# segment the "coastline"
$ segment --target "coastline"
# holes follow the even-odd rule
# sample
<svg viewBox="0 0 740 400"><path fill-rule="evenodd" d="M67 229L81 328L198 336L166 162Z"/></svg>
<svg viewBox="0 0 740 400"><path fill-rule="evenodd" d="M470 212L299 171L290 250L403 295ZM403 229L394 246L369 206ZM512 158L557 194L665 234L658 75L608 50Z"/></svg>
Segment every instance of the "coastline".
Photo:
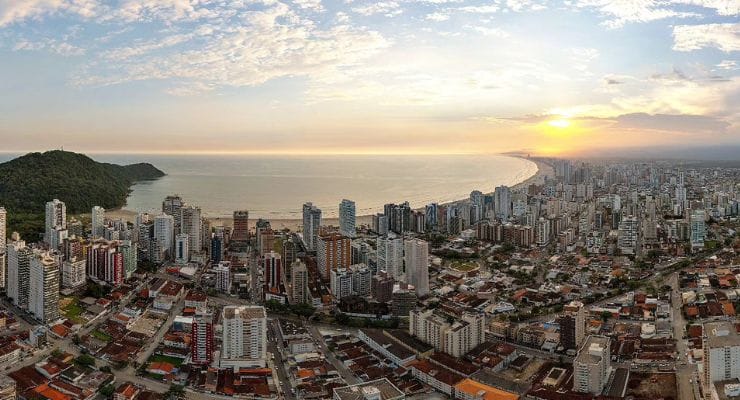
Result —
<svg viewBox="0 0 740 400"><path fill-rule="evenodd" d="M544 183L545 176L554 176L554 170L552 166L538 159L532 159L520 156L509 156L527 160L536 164L537 170L535 174L525 180L514 185L510 188L514 191L526 189L531 184L540 184ZM270 219L271 226L275 230L281 230L288 229L292 231L297 231L302 224L302 219ZM134 222L137 214L135 211L122 209L116 209L112 210L106 210L106 217L112 219L120 219L129 222ZM233 219L228 217L203 217L213 226L233 226ZM357 215L356 220L357 226L365 225L370 226L372 223L373 215ZM339 218L333 217L331 218L322 218L322 224L329 226L339 226ZM250 218L249 225L250 229L254 229L257 219ZM467 199L461 199L456 201L440 204L445 205L456 204Z"/></svg>

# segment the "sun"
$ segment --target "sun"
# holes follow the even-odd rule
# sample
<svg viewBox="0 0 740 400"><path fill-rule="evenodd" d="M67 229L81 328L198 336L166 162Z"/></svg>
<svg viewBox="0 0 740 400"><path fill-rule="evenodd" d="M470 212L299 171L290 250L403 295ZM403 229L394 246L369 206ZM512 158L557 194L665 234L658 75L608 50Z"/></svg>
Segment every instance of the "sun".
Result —
<svg viewBox="0 0 740 400"><path fill-rule="evenodd" d="M548 122L548 126L549 125L556 128L563 129L567 128L570 126L570 122L566 119L556 119Z"/></svg>

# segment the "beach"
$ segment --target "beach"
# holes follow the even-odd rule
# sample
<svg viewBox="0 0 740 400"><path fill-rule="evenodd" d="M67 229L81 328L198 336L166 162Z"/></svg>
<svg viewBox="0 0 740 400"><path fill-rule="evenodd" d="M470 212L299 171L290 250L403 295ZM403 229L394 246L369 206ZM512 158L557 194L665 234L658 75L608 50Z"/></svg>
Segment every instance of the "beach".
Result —
<svg viewBox="0 0 740 400"><path fill-rule="evenodd" d="M532 184L540 185L543 184L546 176L554 177L554 171L551 165L536 159L526 159L533 162L537 165L537 172L532 176L524 181L512 186L512 190L522 190ZM302 225L302 219L269 218L271 226L275 230L282 230L287 229L293 231L297 231ZM137 214L135 211L123 209L106 210L106 217L115 220L119 219L130 222L134 222ZM212 227L217 226L233 226L233 219L226 217L206 217L203 218L208 221ZM358 227L363 225L370 226L372 223L373 215L360 215L356 217L356 224ZM322 218L322 224L328 226L338 226L339 222L338 218L334 217ZM250 218L249 225L252 230L257 222L257 218ZM461 199L457 201L445 203L442 205L454 204L467 199Z"/></svg>

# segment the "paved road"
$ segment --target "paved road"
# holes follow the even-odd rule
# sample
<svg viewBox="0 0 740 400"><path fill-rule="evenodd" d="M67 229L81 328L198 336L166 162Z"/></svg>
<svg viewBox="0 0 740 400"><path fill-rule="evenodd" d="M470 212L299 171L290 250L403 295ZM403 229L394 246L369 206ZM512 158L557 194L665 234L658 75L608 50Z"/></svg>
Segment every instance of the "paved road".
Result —
<svg viewBox="0 0 740 400"><path fill-rule="evenodd" d="M678 360L676 363L676 368L677 388L679 400L693 400L698 399L699 392L697 386L697 368L696 364L689 363L683 365L687 360L687 354L688 348L687 341L683 338L685 334L686 322L681 310L682 302L678 272L674 272L668 280L667 284L672 287L671 298L672 305L671 314L674 338L676 339L676 348Z"/></svg>
<svg viewBox="0 0 740 400"><path fill-rule="evenodd" d="M361 383L362 381L358 378L340 361L336 358L331 350L329 350L317 326L307 326L308 330L314 340L318 343L319 349L325 355L327 360L333 365L340 374L346 383L350 385Z"/></svg>

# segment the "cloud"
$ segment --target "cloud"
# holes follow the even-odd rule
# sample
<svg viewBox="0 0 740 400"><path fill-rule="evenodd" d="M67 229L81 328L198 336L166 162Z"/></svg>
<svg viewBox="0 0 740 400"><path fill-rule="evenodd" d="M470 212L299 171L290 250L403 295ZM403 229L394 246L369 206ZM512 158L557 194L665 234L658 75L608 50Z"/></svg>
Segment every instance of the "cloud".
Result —
<svg viewBox="0 0 740 400"><path fill-rule="evenodd" d="M451 17L447 14L442 13L438 12L437 12L426 15L425 19L428 20L439 22L445 21L449 19Z"/></svg>
<svg viewBox="0 0 740 400"><path fill-rule="evenodd" d="M318 12L324 11L324 8L322 4L321 0L293 0L293 3L297 5L300 9L307 9Z"/></svg>
<svg viewBox="0 0 740 400"><path fill-rule="evenodd" d="M673 34L674 42L673 49L677 51L687 52L709 47L714 47L726 52L740 51L740 23L719 23L715 24L691 25L678 25L673 28Z"/></svg>
<svg viewBox="0 0 740 400"><path fill-rule="evenodd" d="M618 116L615 120L618 128L645 130L652 130L695 133L724 133L731 124L719 118L711 116L674 114L659 114L633 113Z"/></svg>
<svg viewBox="0 0 740 400"><path fill-rule="evenodd" d="M95 15L98 7L96 0L0 0L0 27L24 21L28 19L37 19L47 15L63 12L75 14L85 18L91 17Z"/></svg>
<svg viewBox="0 0 740 400"><path fill-rule="evenodd" d="M30 41L22 39L15 43L13 47L13 51L32 51L47 50L54 54L56 54L64 57L81 56L86 53L85 49L75 46L65 41L49 38L37 41Z"/></svg>
<svg viewBox="0 0 740 400"><path fill-rule="evenodd" d="M397 1L379 1L366 4L362 6L358 6L353 8L352 10L357 13L365 16L369 16L378 14L382 14L389 17L397 16L403 12L400 5Z"/></svg>
<svg viewBox="0 0 740 400"><path fill-rule="evenodd" d="M483 35L488 36L494 37L503 38L509 37L509 33L499 28L492 28L481 26L466 26L466 28L470 29Z"/></svg>
<svg viewBox="0 0 740 400"><path fill-rule="evenodd" d="M669 18L677 18L700 17L700 14L675 10L665 6L664 2L653 0L577 0L575 5L580 8L585 8L594 9L603 16L609 18L602 23L607 27L612 29L621 27L629 23L641 23L659 20Z"/></svg>
<svg viewBox="0 0 740 400"><path fill-rule="evenodd" d="M715 10L718 15L725 16L740 15L740 2L733 0L673 0L673 3L677 4L698 6L701 7Z"/></svg>
<svg viewBox="0 0 740 400"><path fill-rule="evenodd" d="M736 70L738 69L738 65L736 61L732 60L724 60L715 66L718 68L726 70Z"/></svg>

